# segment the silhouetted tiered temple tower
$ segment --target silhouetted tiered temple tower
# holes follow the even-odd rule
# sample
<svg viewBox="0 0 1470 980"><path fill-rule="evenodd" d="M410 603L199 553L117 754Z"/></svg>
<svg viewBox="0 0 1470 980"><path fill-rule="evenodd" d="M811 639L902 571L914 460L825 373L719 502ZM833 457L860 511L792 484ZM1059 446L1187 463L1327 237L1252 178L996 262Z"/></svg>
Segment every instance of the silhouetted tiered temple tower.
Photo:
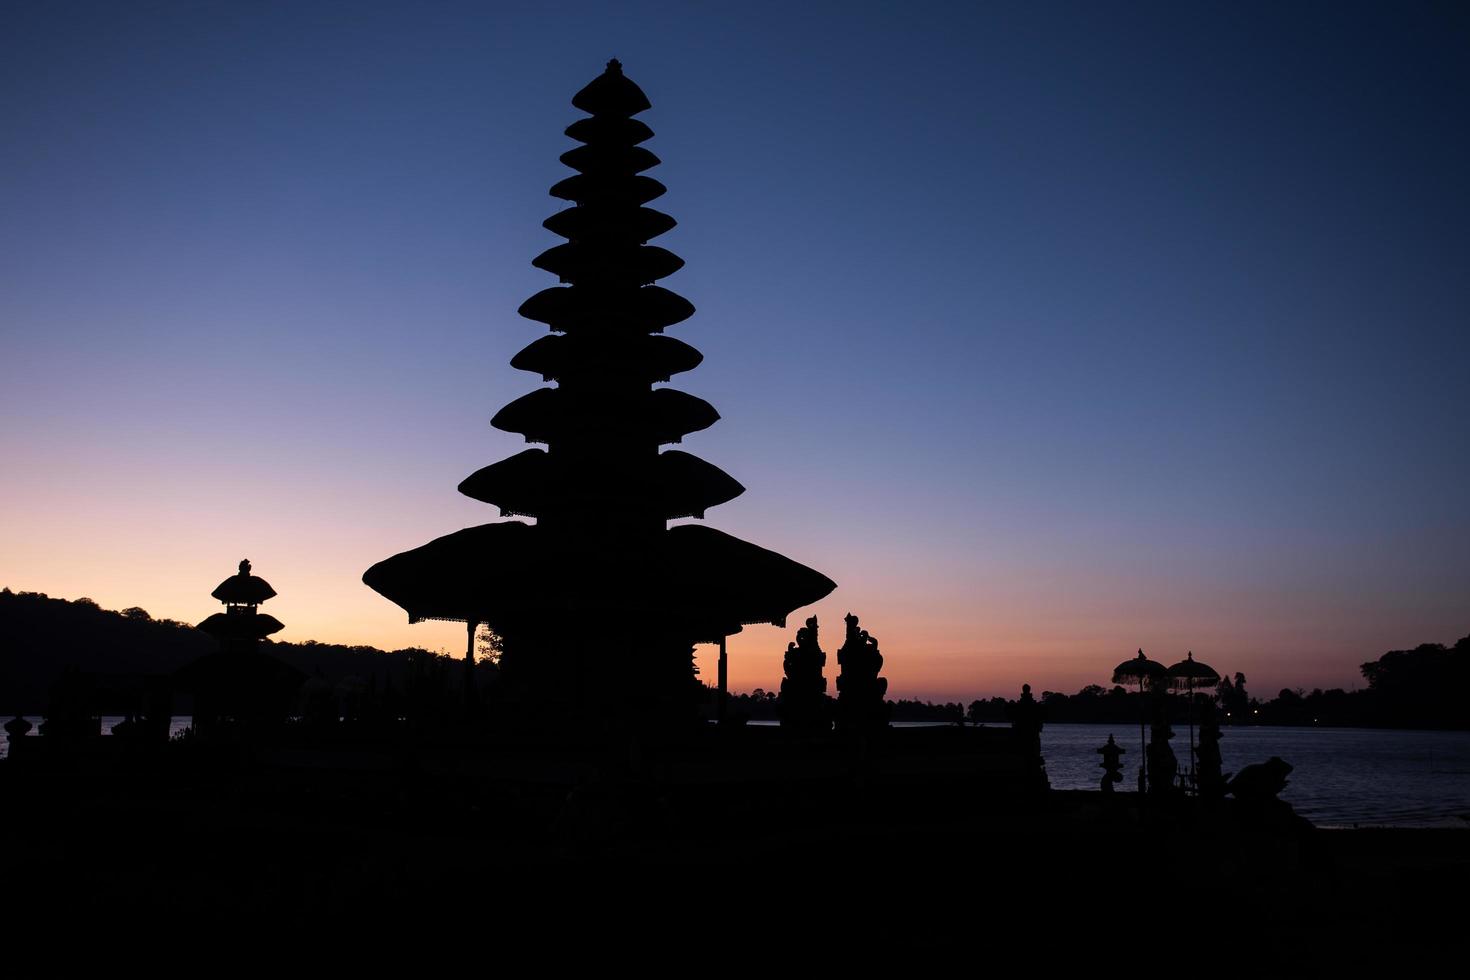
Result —
<svg viewBox="0 0 1470 980"><path fill-rule="evenodd" d="M277 594L265 580L251 574L251 562L242 559L237 574L226 579L211 594L226 606L225 611L208 617L196 627L216 638L221 651L200 657L175 673L174 678L179 689L194 694L193 727L196 735L207 737L222 735L245 739L257 737L283 724L294 707L296 693L305 677L299 670L259 650L260 641L284 628L281 622L257 607Z"/></svg>
<svg viewBox="0 0 1470 980"><path fill-rule="evenodd" d="M210 595L225 605L225 612L213 614L198 625L198 629L215 637L225 652L256 652L260 640L284 628L283 624L273 616L259 612L258 606L276 595L275 590L263 579L252 575L250 560L239 561L237 574L225 579Z"/></svg>
<svg viewBox="0 0 1470 980"><path fill-rule="evenodd" d="M666 192L661 183L641 173L660 161L641 145L653 132L633 116L651 106L615 60L571 101L590 116L573 123L565 133L583 144L560 158L578 173L554 185L551 195L574 204L547 219L544 227L567 239L533 261L562 281L525 301L519 313L549 326L551 333L524 348L510 363L554 383L516 399L495 415L492 425L542 444L482 469L461 483L460 492L499 507L503 516L535 517L536 524L506 521L465 529L376 564L363 576L366 583L404 608L413 620L435 618L490 625L503 639L501 712L527 719L582 722L693 719L696 690L692 665L693 644L720 641L750 622L783 625L788 612L822 598L836 586L828 578L787 558L698 524L667 525L671 519L696 517L744 492L741 485L718 468L688 453L661 449L713 424L719 416L707 401L659 384L700 364L700 352L662 332L695 312L688 300L652 283L680 269L683 260L647 241L675 227L673 218L643 205Z"/></svg>

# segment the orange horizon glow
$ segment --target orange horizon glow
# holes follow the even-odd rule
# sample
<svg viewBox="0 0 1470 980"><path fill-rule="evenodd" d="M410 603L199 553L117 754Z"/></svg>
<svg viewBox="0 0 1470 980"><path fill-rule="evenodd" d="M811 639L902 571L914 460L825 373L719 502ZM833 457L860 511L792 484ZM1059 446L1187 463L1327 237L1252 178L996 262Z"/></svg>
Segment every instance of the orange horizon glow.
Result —
<svg viewBox="0 0 1470 980"><path fill-rule="evenodd" d="M1152 658L1171 663L1189 650L1224 673L1245 672L1253 694L1272 697L1281 687L1360 687L1358 665L1387 651L1426 642L1453 642L1454 637L1312 640L1284 624L1244 628L1225 617L1187 622L1181 615L1144 630L1129 630L1130 617L1147 618L1137 605L1095 596L1070 607L1045 608L1019 592L969 600L972 617L955 615L956 605L933 597L920 602L882 581L838 589L830 598L792 614L784 630L768 625L750 626L728 640L731 691L779 690L785 646L808 615L818 616L830 693L835 694L836 653L842 642L844 614L852 610L881 644L891 698L967 702L976 698L1015 697L1021 686L1072 693L1091 683L1110 686L1111 669L1141 646ZM340 532L255 535L262 547L241 551L236 531L220 528L143 550L125 534L103 547L93 547L89 562L77 567L52 538L49 549L11 550L0 564L0 586L70 599L87 596L109 610L139 605L155 617L197 623L219 608L209 593L246 556L279 594L264 607L286 625L274 639L374 646L386 650L415 646L454 656L463 655L466 633L461 623L427 622L409 625L405 613L351 577L308 560L329 539L346 537ZM717 647L707 644L695 648L702 681L715 684ZM348 549L364 567L383 552L367 545Z"/></svg>
<svg viewBox="0 0 1470 980"><path fill-rule="evenodd" d="M418 623L360 582L372 564L499 515L454 490L468 475L527 447L490 424L496 412L544 383L509 361L547 329L517 310L558 278L531 263L562 238L544 228L578 111L568 101L616 53L647 97L658 208L679 223L657 242L688 264L660 281L698 309L667 331L705 357L668 384L709 403L722 419L679 445L745 486L707 524L827 575L838 589L779 628L751 626L730 641L732 689L779 688L783 652L806 616L817 615L831 684L846 612L879 639L891 697L950 701L1101 684L1138 649L1167 664L1192 653L1264 699L1284 688L1361 688L1360 664L1392 651L1470 634L1470 410L1466 409L1470 156L1460 96L1470 70L1456 18L1439 9L1194 6L1179 16L1121 17L1103 4L953 4L924 16L896 3L829 12L783 4L448 4L375 4L360 18L311 3L246 5L222 18L195 4L9 4L0 43L20 96L1 100L0 201L10 233L0 243L0 585L197 623L219 609L208 593L246 557L275 589L281 639L463 652L462 625ZM698 647L701 679L715 680L713 647Z"/></svg>
<svg viewBox="0 0 1470 980"><path fill-rule="evenodd" d="M731 691L779 690L784 649L807 616L818 615L832 694L845 613L854 612L881 644L891 697L944 701L1016 695L1022 685L1072 693L1089 684L1109 684L1111 669L1139 648L1168 664L1191 652L1223 673L1245 672L1252 693L1273 696L1280 688L1360 687L1359 665L1389 650L1455 640L1452 609L1438 614L1451 628L1427 635L1414 604L1398 606L1391 617L1356 602L1352 591L1323 589L1293 593L1224 581L1170 582L1121 564L1046 562L1015 547L973 560L939 555L926 564L893 538L839 538L829 545L793 517L771 526L749 520L751 494L723 507L733 519L709 522L827 573L839 583L832 596L790 615L786 629L754 625L729 639ZM94 493L87 466L75 458L49 459L45 468L0 472L0 490L10 506L0 550L0 586L66 598L90 597L107 609L141 606L155 617L198 623L219 608L209 592L246 557L279 594L266 608L286 626L275 638L395 648L420 647L457 656L464 652L464 626L440 621L410 625L404 612L360 583L361 572L380 559L467 525L494 519L495 510L452 493L452 468L413 474L413 485L444 503L431 513L409 492L383 487L382 499L336 492L337 478L318 459L304 463L289 482L251 466L205 465L160 447L145 466L101 448L88 462L102 461L116 483L114 493ZM702 681L716 682L716 648L703 644L695 651ZM358 461L341 480L345 485L373 485L371 461ZM1059 546L1040 536L1033 545L1039 555Z"/></svg>

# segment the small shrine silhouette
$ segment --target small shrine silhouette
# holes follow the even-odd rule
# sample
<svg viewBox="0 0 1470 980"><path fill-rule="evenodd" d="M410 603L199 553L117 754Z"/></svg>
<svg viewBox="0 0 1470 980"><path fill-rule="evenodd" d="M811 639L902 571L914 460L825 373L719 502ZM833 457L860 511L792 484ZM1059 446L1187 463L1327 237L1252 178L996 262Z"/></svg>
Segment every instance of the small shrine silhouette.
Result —
<svg viewBox="0 0 1470 980"><path fill-rule="evenodd" d="M259 650L260 641L285 627L277 618L259 611L259 605L277 594L265 580L252 575L250 560L240 561L237 574L226 579L211 594L225 605L225 611L213 614L197 626L220 643L219 652L203 656L174 673L175 686L193 695L193 733L201 738L256 739L285 723L294 708L296 696L307 676L300 670Z"/></svg>

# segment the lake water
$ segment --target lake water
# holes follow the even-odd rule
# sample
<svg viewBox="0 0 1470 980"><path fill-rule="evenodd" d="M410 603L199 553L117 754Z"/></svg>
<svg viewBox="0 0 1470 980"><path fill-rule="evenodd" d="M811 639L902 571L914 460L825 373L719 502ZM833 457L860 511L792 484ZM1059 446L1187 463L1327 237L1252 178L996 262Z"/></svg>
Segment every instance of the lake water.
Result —
<svg viewBox="0 0 1470 980"><path fill-rule="evenodd" d="M1295 767L1282 798L1318 826L1429 826L1470 828L1470 732L1444 732L1330 728L1229 727L1222 729L1221 750L1224 771L1231 772L1276 755ZM1111 733L1125 750L1123 789L1135 788L1140 747L1138 726L1048 723L1042 731L1042 749L1051 786L1060 789L1098 789L1101 777L1101 757L1096 751ZM1188 727L1176 724L1172 746L1183 770L1188 765Z"/></svg>
<svg viewBox="0 0 1470 980"><path fill-rule="evenodd" d="M186 729L192 723L192 716L177 716L171 719L169 734L171 738ZM110 736L112 727L124 721L124 716L103 716L101 720L101 731L103 735ZM40 716L23 716L31 723L32 727L27 737L39 737L39 727L44 718ZM6 758L9 750L8 739L0 729L0 759ZM6 718L0 719L0 724L10 719Z"/></svg>
<svg viewBox="0 0 1470 980"><path fill-rule="evenodd" d="M1444 732L1355 729L1246 727L1224 729L1220 748L1227 773L1277 755L1295 767L1282 798L1319 826L1417 826L1470 828L1470 732ZM1111 733L1125 749L1123 789L1135 788L1140 745L1137 726L1078 724L1047 724L1042 733L1042 749L1051 786L1058 789L1098 789L1101 773L1097 750ZM1172 745L1183 769L1188 763L1188 728L1178 725ZM183 730L192 719L173 718L171 734ZM123 718L103 718L104 733ZM0 759L8 751L5 739L0 736ZM42 719L31 716L33 726Z"/></svg>

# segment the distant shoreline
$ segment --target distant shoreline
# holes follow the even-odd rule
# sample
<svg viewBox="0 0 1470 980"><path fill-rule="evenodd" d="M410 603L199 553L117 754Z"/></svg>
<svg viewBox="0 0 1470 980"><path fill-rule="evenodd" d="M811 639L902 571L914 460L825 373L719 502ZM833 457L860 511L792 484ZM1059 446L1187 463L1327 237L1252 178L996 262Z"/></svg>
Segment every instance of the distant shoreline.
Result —
<svg viewBox="0 0 1470 980"><path fill-rule="evenodd" d="M169 675L191 661L218 649L214 640L187 623L154 618L143 609L105 610L89 599L70 600L0 588L0 714L44 714L60 670L71 666L102 681L98 713L126 713L127 688L141 677ZM1470 730L1470 635L1449 646L1433 643L1389 653L1361 666L1367 689L1283 690L1266 701L1248 694L1243 674L1224 677L1218 686L1195 694L1197 712L1212 710L1224 728L1277 727L1444 731ZM334 685L352 679L400 689L418 661L457 662L461 659L414 648L394 650L313 642L265 643L261 650ZM1045 720L1055 723L1136 725L1144 712L1139 693L1131 687L1090 685L1070 695L1038 688ZM1003 723L1008 719L1006 697L961 701L891 700L893 721ZM777 719L777 678L772 687L729 696L727 716L761 720ZM1171 723L1186 724L1191 710L1184 694L1167 695ZM482 684L492 683L494 665L481 662ZM706 711L712 718L715 692L706 685ZM189 704L175 701L175 710L187 715ZM1243 717L1258 719L1245 726L1236 721Z"/></svg>

